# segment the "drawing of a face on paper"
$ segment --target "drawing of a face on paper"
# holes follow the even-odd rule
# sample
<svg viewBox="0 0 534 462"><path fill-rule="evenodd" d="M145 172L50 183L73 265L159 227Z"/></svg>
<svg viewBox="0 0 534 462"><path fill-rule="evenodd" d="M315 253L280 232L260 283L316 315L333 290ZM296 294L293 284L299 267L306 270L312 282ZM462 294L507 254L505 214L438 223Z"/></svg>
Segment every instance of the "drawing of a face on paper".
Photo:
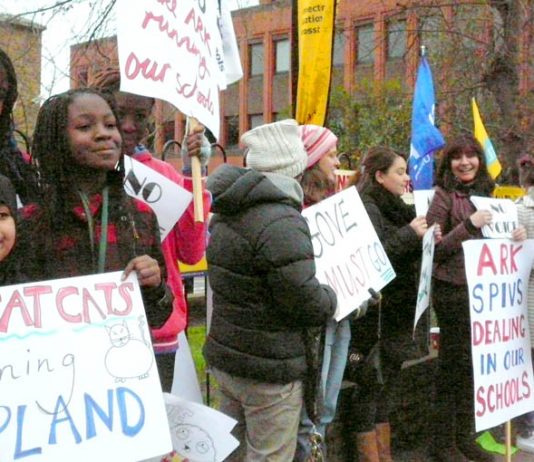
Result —
<svg viewBox="0 0 534 462"><path fill-rule="evenodd" d="M216 455L215 446L212 438L205 430L195 425L182 423L175 425L172 429L171 437L174 449L178 455L184 457L183 461L194 462L216 462Z"/></svg>

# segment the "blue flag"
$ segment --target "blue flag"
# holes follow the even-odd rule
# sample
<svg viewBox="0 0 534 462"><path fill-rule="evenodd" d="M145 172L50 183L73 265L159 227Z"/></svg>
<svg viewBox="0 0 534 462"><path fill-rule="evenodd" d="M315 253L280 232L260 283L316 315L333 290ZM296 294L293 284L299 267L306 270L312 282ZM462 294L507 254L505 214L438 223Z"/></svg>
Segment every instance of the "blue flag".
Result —
<svg viewBox="0 0 534 462"><path fill-rule="evenodd" d="M426 57L422 56L418 70L413 99L410 152L409 163L409 172L414 190L431 189L433 185L434 159L433 153L445 144L444 139L439 129L434 126L434 116L435 102L434 89L431 71L428 63Z"/></svg>

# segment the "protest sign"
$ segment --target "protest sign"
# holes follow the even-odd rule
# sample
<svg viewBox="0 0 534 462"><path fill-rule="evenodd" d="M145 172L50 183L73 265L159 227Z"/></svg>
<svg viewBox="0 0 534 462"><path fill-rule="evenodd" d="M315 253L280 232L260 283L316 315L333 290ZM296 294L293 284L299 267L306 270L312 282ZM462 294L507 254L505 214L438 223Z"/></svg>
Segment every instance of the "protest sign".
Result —
<svg viewBox="0 0 534 462"><path fill-rule="evenodd" d="M334 172L336 180L335 192L338 192L348 187L350 179L357 173L353 170L337 169Z"/></svg>
<svg viewBox="0 0 534 462"><path fill-rule="evenodd" d="M219 138L219 89L226 88L226 77L224 73L224 55L218 21L219 6L217 0L185 0L175 1L147 0L117 0L117 25L118 51L121 75L121 91L162 99L171 103L188 116L192 116L209 128L215 137Z"/></svg>
<svg viewBox="0 0 534 462"><path fill-rule="evenodd" d="M517 208L515 203L509 199L499 199L476 196L471 196L470 200L478 210L487 210L491 212L492 216L492 222L481 229L483 236L490 238L510 238L512 231L518 227L518 221Z"/></svg>
<svg viewBox="0 0 534 462"><path fill-rule="evenodd" d="M127 194L147 204L154 212L157 218L160 231L161 242L163 241L187 208L192 199L192 194L169 179L156 171L137 161L129 156L124 156L125 171L124 188Z"/></svg>
<svg viewBox="0 0 534 462"><path fill-rule="evenodd" d="M431 226L425 233L422 244L422 257L420 275L417 298L416 309L414 324L414 331L421 316L428 307L430 303L432 270L435 243L434 232L436 226Z"/></svg>
<svg viewBox="0 0 534 462"><path fill-rule="evenodd" d="M171 456L153 458L146 462L166 462L170 460L198 462L223 462L239 444L238 440L230 434L237 421L216 410L198 403L191 402L172 394L164 393L164 396L172 439L173 449Z"/></svg>
<svg viewBox="0 0 534 462"><path fill-rule="evenodd" d="M534 387L527 310L527 301L528 281L534 256L534 240L527 240L519 243L504 239L469 240L462 243L463 247L470 303L471 343L473 364L475 416L476 430L480 431L500 424L534 409Z"/></svg>
<svg viewBox="0 0 534 462"><path fill-rule="evenodd" d="M160 384L138 282L133 273L126 281L121 280L121 272L0 287L0 343L2 350L0 361L0 461L30 460L37 462L53 462L71 460L86 462L118 460L132 462L172 450Z"/></svg>
<svg viewBox="0 0 534 462"><path fill-rule="evenodd" d="M308 223L311 233L318 279L331 287L337 293L338 303L335 319L340 320L349 314L370 297L369 289L380 290L395 277L395 273L364 207L355 187L351 187L338 193L303 211L303 215Z"/></svg>

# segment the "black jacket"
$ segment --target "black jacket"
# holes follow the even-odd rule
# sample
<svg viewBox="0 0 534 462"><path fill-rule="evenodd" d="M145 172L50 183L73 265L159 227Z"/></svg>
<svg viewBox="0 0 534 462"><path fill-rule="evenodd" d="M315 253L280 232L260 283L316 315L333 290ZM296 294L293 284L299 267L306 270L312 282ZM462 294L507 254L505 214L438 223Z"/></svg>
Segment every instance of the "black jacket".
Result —
<svg viewBox="0 0 534 462"><path fill-rule="evenodd" d="M395 279L385 286L381 291L383 297L381 327L383 337L410 336L413 328L417 294L418 274L418 267L422 250L422 241L408 224L415 218L414 208L405 204L402 199L394 195L381 186L372 185L360 193L365 208L396 274ZM376 309L371 309L364 318L353 323L353 334L358 342L370 348L376 342L376 337L378 318Z"/></svg>
<svg viewBox="0 0 534 462"><path fill-rule="evenodd" d="M204 351L208 364L233 375L271 383L285 383L304 378L306 370L305 353L302 338L303 327L322 325L335 311L336 297L332 289L319 283L315 276L315 266L309 228L300 213L302 191L295 180L277 175L268 177L256 171L229 166L222 166L208 178L208 188L213 194L212 210L215 214L210 225L211 236L207 251L209 278L213 293L213 318Z"/></svg>

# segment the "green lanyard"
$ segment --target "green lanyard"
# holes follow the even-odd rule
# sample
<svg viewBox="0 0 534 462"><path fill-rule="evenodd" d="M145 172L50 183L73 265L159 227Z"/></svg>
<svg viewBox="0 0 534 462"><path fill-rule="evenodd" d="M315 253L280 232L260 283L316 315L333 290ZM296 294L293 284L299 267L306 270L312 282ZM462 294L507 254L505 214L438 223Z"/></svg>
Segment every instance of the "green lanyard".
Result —
<svg viewBox="0 0 534 462"><path fill-rule="evenodd" d="M97 273L103 273L105 269L107 246L108 224L109 192L108 186L105 186L102 192L101 221L101 233L98 254L98 262ZM88 223L88 227L92 258L94 267L95 247L95 240L94 236L95 232L95 226L93 217L89 205L89 200L87 194L82 191L78 191Z"/></svg>

